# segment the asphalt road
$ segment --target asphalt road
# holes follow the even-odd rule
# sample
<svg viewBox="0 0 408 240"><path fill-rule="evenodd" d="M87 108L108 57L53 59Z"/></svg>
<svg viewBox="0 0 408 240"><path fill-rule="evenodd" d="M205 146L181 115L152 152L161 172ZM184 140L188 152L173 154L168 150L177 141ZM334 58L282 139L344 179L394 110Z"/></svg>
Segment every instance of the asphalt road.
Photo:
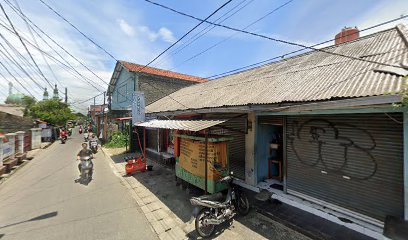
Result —
<svg viewBox="0 0 408 240"><path fill-rule="evenodd" d="M81 149L82 136L75 132L73 138L69 139L65 145L57 141L47 149L41 152L30 162L16 173L0 186L0 240L12 239L31 240L39 239L43 240L50 239L57 240L72 239L78 240L83 239L158 239L136 202L131 198L126 189L120 182L119 178L115 176L107 160L101 151L97 153L94 162L95 169L92 181L87 187L75 182L79 175L75 159L77 152Z"/></svg>

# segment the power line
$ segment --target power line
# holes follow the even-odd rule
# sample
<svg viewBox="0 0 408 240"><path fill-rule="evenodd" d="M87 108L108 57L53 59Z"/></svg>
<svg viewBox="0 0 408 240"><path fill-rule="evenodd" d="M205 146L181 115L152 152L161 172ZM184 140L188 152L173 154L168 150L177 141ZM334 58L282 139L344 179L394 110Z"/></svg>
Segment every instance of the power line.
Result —
<svg viewBox="0 0 408 240"><path fill-rule="evenodd" d="M26 39L25 39L29 45L41 51L47 56L54 61L59 63L69 69L71 69L75 72L80 76L83 78L81 79L82 78L77 78L86 82L96 89L97 91L101 91L96 86L89 81L88 82L87 78L80 73L74 68L71 65L71 68L54 57L48 53L39 48L36 47L36 46ZM1 23L0 22L0 26L1 26L12 33L12 34L16 34L12 31L6 26ZM77 77L74 73L73 76ZM68 72L69 72L72 74L69 70Z"/></svg>
<svg viewBox="0 0 408 240"><path fill-rule="evenodd" d="M155 61L175 45L183 39L189 34L202 24L208 19L232 1L233 0L229 0L218 8L213 12L206 18L190 30L170 46L163 51L157 56L147 64L135 71L139 72L141 71ZM92 39L87 36L80 30L60 14L42 0L38 0L46 6L61 18L75 29L82 35L94 44L101 49L111 57L121 64L124 67L120 62L120 61L116 59L113 55L108 52L103 48L92 40ZM151 86L157 90L161 91L161 92L165 93L163 90L157 87L152 84L148 83ZM177 100L173 99L174 101L178 102ZM118 94L120 94L119 91Z"/></svg>
<svg viewBox="0 0 408 240"><path fill-rule="evenodd" d="M357 58L352 56L342 54L333 52L329 52L327 51L302 44L285 40L279 39L261 34L256 33L245 30L239 29L221 24L216 23L208 21L207 19L202 19L179 11L158 3L150 1L151 0L145 0L145 1L160 7L167 9L171 11L196 20L205 22L210 24L228 29L234 31L243 33L254 36L281 43L285 44L304 48L308 49L322 52L328 54L356 60L373 63L391 67L402 68L402 66L383 63L369 60Z"/></svg>
<svg viewBox="0 0 408 240"><path fill-rule="evenodd" d="M184 64L201 55L219 45L227 41L236 35L240 33L239 32L235 32L235 33L229 36L228 38L221 40L202 51L183 61L183 62L170 69L170 71ZM294 0L290 0L288 1L269 12L248 25L243 29L245 30L262 20L264 19L275 12L284 7L293 1Z"/></svg>
<svg viewBox="0 0 408 240"><path fill-rule="evenodd" d="M52 85L42 72L41 70L34 59L31 53L28 49L26 45L17 31L14 26L11 20L8 16L2 4L0 2L0 7L2 11L7 19L10 25L17 36L24 47L26 51L30 57L34 64L37 68L39 72L46 82L52 87Z"/></svg>
<svg viewBox="0 0 408 240"><path fill-rule="evenodd" d="M40 27L33 22L22 12L17 9L14 5L9 2L9 0L5 0L5 2L9 5L11 9L17 13L20 17L26 21L30 22L32 26L33 26L50 40L61 49L80 64L82 66L86 69L92 74L104 83L108 85L108 83L106 82L93 71L81 61L73 55L60 44L57 42L40 28ZM44 42L55 52L57 51L49 45L40 35L39 33L32 28L32 29L42 40ZM66 60L63 58L62 58L62 59Z"/></svg>
<svg viewBox="0 0 408 240"><path fill-rule="evenodd" d="M271 79L278 76L285 75L290 73L299 72L309 71L318 68L331 66L335 65L342 64L353 61L354 60L346 59L348 60L320 65L319 65L308 68L297 70L290 71L273 75L268 76L259 78L255 78L259 75L263 75L265 73L254 74L250 74L244 77L250 79L250 80L241 81L239 82L235 82L218 87L213 88L204 90L200 90L195 92L191 92L187 94L183 94L183 98L184 97L192 95L199 93L209 92L215 90L243 84L267 79ZM389 51L378 54L379 55L401 51L401 49L394 49ZM387 61L395 59L397 57L403 55L401 54L398 55L389 59L387 59ZM281 67L283 68L278 68L273 70L273 71L277 71L281 69L287 67ZM301 62L300 64L304 64L311 61ZM290 65L293 66L297 66L295 65ZM366 67L369 68L370 66Z"/></svg>
<svg viewBox="0 0 408 240"><path fill-rule="evenodd" d="M146 64L146 65L136 71L141 71L155 61L170 49L173 47L183 39L189 34L205 22L211 17L223 8L233 0L229 0L226 2L218 8L203 20L199 21L201 22L195 26L191 29L175 42L168 47L158 55L152 60ZM43 0L39 0L41 1Z"/></svg>
<svg viewBox="0 0 408 240"><path fill-rule="evenodd" d="M47 60L42 52L40 52L44 61L48 67L48 68L53 76L56 82L58 82L62 87L62 84L56 76L53 70L49 64ZM31 36L36 46L39 48L38 42L37 41L32 31L32 27L31 27L28 22L24 17L23 19ZM15 3L17 8L18 8L19 12L23 14L22 10L17 0L14 0Z"/></svg>
<svg viewBox="0 0 408 240"><path fill-rule="evenodd" d="M7 53L5 53L0 50L6 58L7 58L24 73L29 79L35 83L35 85L41 89L43 89L43 88L38 82L34 80L26 70L18 63L6 48L1 42L0 45L4 50ZM13 51L19 53L16 55L20 57L21 57L25 60L23 56L17 55L20 54L4 37L0 32L0 36Z"/></svg>
<svg viewBox="0 0 408 240"><path fill-rule="evenodd" d="M93 40L86 35L74 25L64 17L55 10L49 5L42 0L39 0L39 1L52 11L72 27L78 31L81 35L93 43L93 44L99 48L112 58L118 61L112 54L107 51Z"/></svg>
<svg viewBox="0 0 408 240"><path fill-rule="evenodd" d="M296 50L271 58L255 63L241 67L221 73L206 77L208 79L212 79L223 76L228 74L237 73L246 69L255 67L262 64L267 64L273 61L274 60L281 59L290 55L306 50L308 48L303 48ZM404 19L408 17L408 15L404 15L390 20L389 20L361 30L357 30L359 31L359 33L366 31L385 25ZM316 47L336 40L345 37L352 35L355 33L351 33L344 36L339 37L331 39L312 45L311 47Z"/></svg>
<svg viewBox="0 0 408 240"><path fill-rule="evenodd" d="M210 24L203 29L195 34L186 41L179 46L168 53L168 56L175 55L177 54L192 44L206 34L216 27L217 26L210 25ZM241 5L248 0L243 0L236 5L228 11L213 21L216 22L221 23L227 20L236 14L244 8L254 1L255 0L252 0L245 4L242 7ZM163 60L163 59L158 61L154 66L158 66ZM238 7L241 6L240 8L235 11L228 16L227 15ZM226 17L223 19L221 18Z"/></svg>
<svg viewBox="0 0 408 240"><path fill-rule="evenodd" d="M23 89L27 91L26 92L30 95L35 98L27 88L14 76L4 64L0 61L0 65L8 72L10 76L12 76L13 79L22 86ZM0 74L2 77L6 79L3 74L2 75L0 71Z"/></svg>

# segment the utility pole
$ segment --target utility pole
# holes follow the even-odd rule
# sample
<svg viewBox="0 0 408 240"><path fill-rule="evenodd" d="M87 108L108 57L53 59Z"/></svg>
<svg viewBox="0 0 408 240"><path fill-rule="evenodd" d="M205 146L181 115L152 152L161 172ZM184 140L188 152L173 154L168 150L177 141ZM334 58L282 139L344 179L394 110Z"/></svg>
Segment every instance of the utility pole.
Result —
<svg viewBox="0 0 408 240"><path fill-rule="evenodd" d="M68 104L68 98L67 91L67 87L65 87L65 104Z"/></svg>
<svg viewBox="0 0 408 240"><path fill-rule="evenodd" d="M92 121L94 121L94 119L96 115L95 116L96 105L95 107L96 103L96 97L94 97L93 111L93 115L91 117Z"/></svg>
<svg viewBox="0 0 408 240"><path fill-rule="evenodd" d="M102 117L103 121L102 134L102 139L104 142L106 134L105 128L106 129L107 122L105 118L105 111L106 95L106 90L103 95L104 97L102 109Z"/></svg>

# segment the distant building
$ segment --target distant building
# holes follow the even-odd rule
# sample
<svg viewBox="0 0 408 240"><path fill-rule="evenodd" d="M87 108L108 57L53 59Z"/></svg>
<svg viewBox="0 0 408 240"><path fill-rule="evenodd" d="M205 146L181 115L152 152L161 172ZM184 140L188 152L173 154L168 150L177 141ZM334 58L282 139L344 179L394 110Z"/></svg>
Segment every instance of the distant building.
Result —
<svg viewBox="0 0 408 240"><path fill-rule="evenodd" d="M20 93L17 93L13 94L13 85L10 81L9 83L9 94L5 102L7 104L21 105L23 102L24 95Z"/></svg>
<svg viewBox="0 0 408 240"><path fill-rule="evenodd" d="M49 92L48 94L47 88L45 88L43 96L43 100L48 100L49 98Z"/></svg>
<svg viewBox="0 0 408 240"><path fill-rule="evenodd" d="M107 93L109 108L109 115L110 119L120 118L121 119L131 116L132 98L132 93L135 91L140 91L144 92L146 106L180 89L200 83L208 82L208 80L203 78L165 70L123 61L118 61L116 65L110 81ZM148 137L147 144L155 144L158 132L157 130L147 130ZM130 142L133 144L132 138L136 136L132 136Z"/></svg>
<svg viewBox="0 0 408 240"><path fill-rule="evenodd" d="M55 84L55 87L53 91L53 98L54 100L58 100L59 98L59 94L57 86L57 84Z"/></svg>

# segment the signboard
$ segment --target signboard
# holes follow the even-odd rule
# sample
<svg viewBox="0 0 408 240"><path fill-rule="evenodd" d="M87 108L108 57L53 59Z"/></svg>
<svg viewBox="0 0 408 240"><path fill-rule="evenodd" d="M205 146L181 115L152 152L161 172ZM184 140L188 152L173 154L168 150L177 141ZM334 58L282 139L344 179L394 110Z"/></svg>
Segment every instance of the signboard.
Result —
<svg viewBox="0 0 408 240"><path fill-rule="evenodd" d="M145 103L144 92L136 91L133 93L132 100L132 122L133 124L143 122L145 121Z"/></svg>
<svg viewBox="0 0 408 240"><path fill-rule="evenodd" d="M180 150L179 165L184 169L196 176L204 178L205 176L205 142L191 140L189 139L181 139L180 144ZM227 142L218 142L216 143L208 142L207 155L208 166L207 175L208 179L212 180L220 178L220 173L214 169L213 165L216 164L224 168L227 166Z"/></svg>

